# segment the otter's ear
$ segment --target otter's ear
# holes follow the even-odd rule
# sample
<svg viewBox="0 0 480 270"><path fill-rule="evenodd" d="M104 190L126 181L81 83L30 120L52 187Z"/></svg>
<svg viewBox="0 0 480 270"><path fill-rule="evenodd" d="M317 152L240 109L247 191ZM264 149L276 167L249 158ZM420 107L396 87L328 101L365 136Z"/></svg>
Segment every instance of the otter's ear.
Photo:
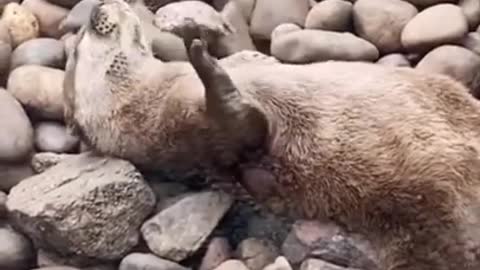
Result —
<svg viewBox="0 0 480 270"><path fill-rule="evenodd" d="M220 65L217 60L208 53L205 42L199 39L194 39L189 49L188 55L191 63L204 86L205 90L207 114L218 126L228 134L230 141L239 142L241 147L246 147L255 150L263 146L268 130L268 124L266 116L256 107L245 99L239 91L225 70Z"/></svg>

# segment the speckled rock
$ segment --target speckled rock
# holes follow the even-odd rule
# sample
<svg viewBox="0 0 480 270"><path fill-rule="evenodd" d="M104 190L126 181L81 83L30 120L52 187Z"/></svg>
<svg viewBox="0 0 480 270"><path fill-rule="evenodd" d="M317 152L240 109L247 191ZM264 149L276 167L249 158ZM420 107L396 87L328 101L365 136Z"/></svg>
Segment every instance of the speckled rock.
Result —
<svg viewBox="0 0 480 270"><path fill-rule="evenodd" d="M285 0L281 1L275 0L257 0L253 12L250 24L250 33L254 39L260 39L269 40L272 32L278 25L285 23L293 23L303 27L309 10L309 4L308 0Z"/></svg>
<svg viewBox="0 0 480 270"><path fill-rule="evenodd" d="M21 105L10 93L0 88L0 117L1 121L0 128L0 161L9 162L21 161L29 155L33 149L33 129L29 119Z"/></svg>
<svg viewBox="0 0 480 270"><path fill-rule="evenodd" d="M377 47L382 54L397 52L402 49L401 36L402 31L409 21L417 15L418 11L413 5L401 0L357 0L353 7L353 13L355 32L361 37L369 41Z"/></svg>
<svg viewBox="0 0 480 270"><path fill-rule="evenodd" d="M75 156L75 154L60 154L49 152L41 152L33 155L31 161L31 166L34 172L38 174L43 172L48 169L56 165L61 162L67 158Z"/></svg>
<svg viewBox="0 0 480 270"><path fill-rule="evenodd" d="M15 69L10 73L7 84L7 90L28 110L37 116L44 119L61 120L63 119L63 87L64 71L62 70L36 65L24 65Z"/></svg>
<svg viewBox="0 0 480 270"><path fill-rule="evenodd" d="M15 2L11 2L4 7L2 15L0 21L5 24L10 34L11 38L11 44L13 48L17 47L20 44L28 40L33 39L39 36L40 32L39 22L33 13L29 10Z"/></svg>
<svg viewBox="0 0 480 270"><path fill-rule="evenodd" d="M83 257L95 259L114 260L123 258L139 241L139 228L144 219L150 214L155 204L155 197L152 191L132 164L124 160L97 156L90 153L83 153L66 160L40 174L31 177L21 182L11 190L8 196L7 206L13 223L31 238L39 248L46 248L63 256Z"/></svg>
<svg viewBox="0 0 480 270"><path fill-rule="evenodd" d="M40 65L55 68L64 69L66 60L65 47L63 42L52 38L37 38L25 42L18 46L13 52L10 67L11 70L23 65Z"/></svg>
<svg viewBox="0 0 480 270"><path fill-rule="evenodd" d="M379 55L378 49L371 43L350 33L341 33L329 31L305 29L305 30L296 31L282 35L277 38L272 40L271 49L272 55L282 61L290 63L307 63L331 60L362 61L374 61L378 59Z"/></svg>
<svg viewBox="0 0 480 270"><path fill-rule="evenodd" d="M470 89L471 92L476 96L480 97L480 56L465 48L454 45L446 45L437 48L431 51L417 64L416 69L427 72L433 72L447 75L461 82Z"/></svg>
<svg viewBox="0 0 480 270"><path fill-rule="evenodd" d="M335 31L347 31L351 28L352 24L352 5L350 2L342 0L325 0L314 5L307 15L305 24L305 28Z"/></svg>
<svg viewBox="0 0 480 270"><path fill-rule="evenodd" d="M427 51L437 46L459 42L468 32L468 22L459 6L449 4L439 4L426 9L417 14L404 28L401 35L401 41L403 46L409 51ZM444 19L448 17L448 21Z"/></svg>

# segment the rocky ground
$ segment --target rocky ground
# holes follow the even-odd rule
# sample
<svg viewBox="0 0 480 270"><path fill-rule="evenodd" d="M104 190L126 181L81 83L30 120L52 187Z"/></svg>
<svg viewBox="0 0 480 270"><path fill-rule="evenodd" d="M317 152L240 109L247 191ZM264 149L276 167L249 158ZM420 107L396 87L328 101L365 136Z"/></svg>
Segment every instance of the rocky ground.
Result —
<svg viewBox="0 0 480 270"><path fill-rule="evenodd" d="M203 270L316 270L377 269L375 254L370 248L367 240L344 232L334 225L304 220L290 221L271 216L248 203L234 200L231 195L203 187L186 185L155 175L140 172L128 161L90 156L78 138L68 135L63 122L62 88L66 56L76 32L88 19L91 9L99 0L2 0L0 26L0 139L0 270L42 269L57 270L89 269L156 270L198 269ZM194 1L148 0L144 4L138 0L129 2L140 17L150 40L155 57L165 61L186 61L180 30L188 17L216 32L227 33L211 46L212 53L220 58L228 57L243 50L259 51L283 62L298 64L332 60L367 61L390 66L402 66L446 74L465 84L474 96L480 97L480 0L322 0L230 0Z"/></svg>

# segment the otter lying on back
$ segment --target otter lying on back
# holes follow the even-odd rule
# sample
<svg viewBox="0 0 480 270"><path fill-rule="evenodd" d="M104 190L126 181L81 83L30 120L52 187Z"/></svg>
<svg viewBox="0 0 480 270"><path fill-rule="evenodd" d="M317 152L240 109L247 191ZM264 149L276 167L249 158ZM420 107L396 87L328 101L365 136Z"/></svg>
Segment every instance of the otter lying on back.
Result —
<svg viewBox="0 0 480 270"><path fill-rule="evenodd" d="M187 41L191 63L162 63L153 58L148 48L138 18L122 0L107 0L94 10L90 24L80 32L77 46L69 60L65 82L66 120L97 152L126 159L141 167L162 169L180 173L197 172L208 174L220 173L233 176L262 204L279 214L305 218L330 219L354 231L365 234L377 248L383 269L394 270L454 270L479 269L480 231L479 215L480 167L480 106L462 85L446 77L420 73L411 69L388 68L372 64L347 62L327 62L307 65L263 64L222 65L208 54L205 44L198 39Z"/></svg>

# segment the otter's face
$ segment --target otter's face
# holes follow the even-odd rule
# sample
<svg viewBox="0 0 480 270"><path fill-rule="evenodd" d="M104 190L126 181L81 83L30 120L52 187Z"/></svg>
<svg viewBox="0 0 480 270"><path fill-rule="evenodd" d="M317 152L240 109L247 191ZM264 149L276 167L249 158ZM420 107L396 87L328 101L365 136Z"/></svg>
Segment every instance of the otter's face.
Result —
<svg viewBox="0 0 480 270"><path fill-rule="evenodd" d="M118 47L127 51L134 49L138 50L144 53L150 53L140 20L131 8L128 3L122 0L102 0L100 4L94 7L92 11L89 24L87 27L87 34L97 42L105 43L113 48Z"/></svg>

